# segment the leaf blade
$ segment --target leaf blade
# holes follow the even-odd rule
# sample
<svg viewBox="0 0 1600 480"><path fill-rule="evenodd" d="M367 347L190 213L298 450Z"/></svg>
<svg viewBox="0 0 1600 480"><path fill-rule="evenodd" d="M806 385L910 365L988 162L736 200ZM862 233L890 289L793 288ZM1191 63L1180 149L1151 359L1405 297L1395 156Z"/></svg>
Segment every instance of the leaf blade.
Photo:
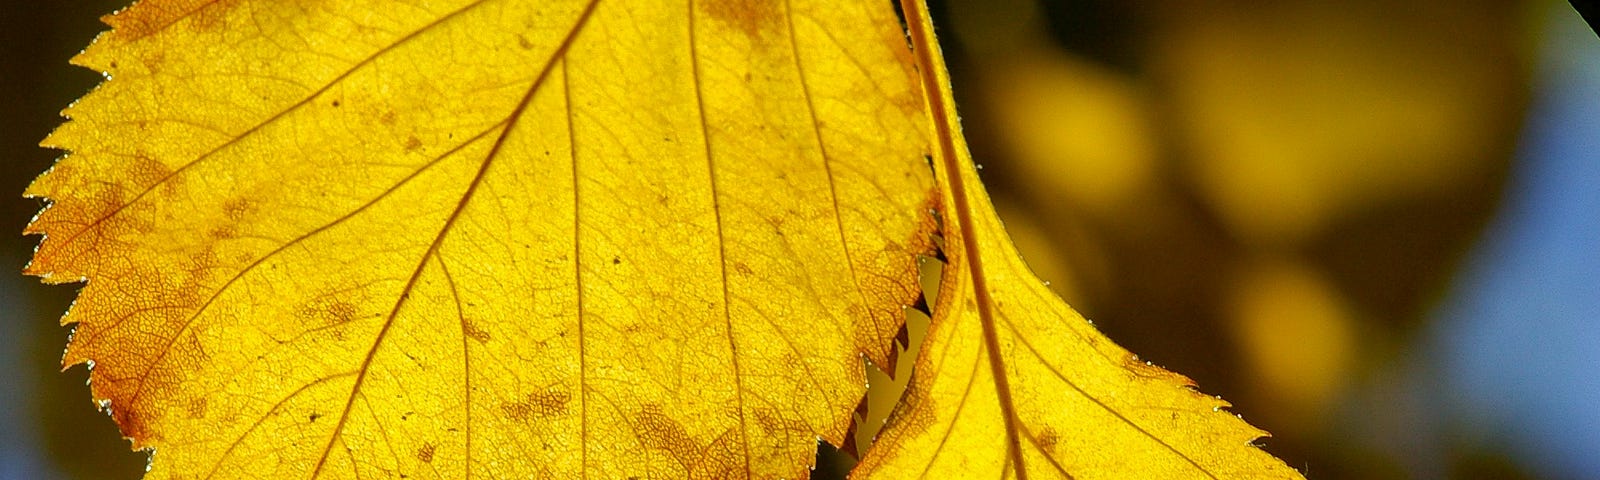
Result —
<svg viewBox="0 0 1600 480"><path fill-rule="evenodd" d="M73 119L46 142L73 152L27 191L53 201L28 231L48 234L29 270L50 280L91 279L65 323L79 324L64 364L93 361L94 389L138 447L158 448L148 479L198 473L222 477L423 475L773 477L803 474L819 436L839 443L863 388L860 357L886 358L901 306L915 301L915 255L927 249L929 182L921 148L919 99L893 42L816 42L843 32L894 32L893 17L882 5L803 2L745 17L768 4L482 1L421 5L381 2L145 1L110 20L119 27L77 59L114 77L66 113ZM807 90L777 89L799 78Z"/></svg>

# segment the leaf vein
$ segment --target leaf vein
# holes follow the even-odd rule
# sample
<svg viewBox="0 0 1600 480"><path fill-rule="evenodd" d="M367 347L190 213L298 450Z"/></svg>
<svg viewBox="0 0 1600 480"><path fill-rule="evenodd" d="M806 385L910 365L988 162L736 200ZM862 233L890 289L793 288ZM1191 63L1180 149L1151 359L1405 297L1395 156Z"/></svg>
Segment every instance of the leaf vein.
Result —
<svg viewBox="0 0 1600 480"><path fill-rule="evenodd" d="M257 428L262 425L265 420L280 409L289 401L313 387L335 379L355 375L355 371L349 371L321 378L308 383L281 399L253 422L243 433L239 435L217 459L204 478L208 480L213 477L227 459L238 446L242 444L244 439Z"/></svg>
<svg viewBox="0 0 1600 480"><path fill-rule="evenodd" d="M982 355L975 357L971 369L967 375L968 381L962 395L958 401L956 409L952 414L951 418L959 418L966 404L976 380L978 368L981 363ZM923 471L919 474L918 479L925 478L938 457L944 449L955 428L954 421L951 425L945 432L936 448L925 465Z"/></svg>
<svg viewBox="0 0 1600 480"><path fill-rule="evenodd" d="M843 252L852 283L861 305L874 332L874 340L886 339L893 334L885 332L874 311L870 309L871 302L867 299L859 278L853 253L846 238L838 195L837 181L833 170L832 159L822 135L820 123L801 56L794 23L795 16L791 0L784 0L784 8L787 14L788 37L802 95L805 99L812 130L828 181L829 193L829 202L840 247ZM857 345L858 350L868 350L876 345ZM893 365L883 366L892 370Z"/></svg>
<svg viewBox="0 0 1600 480"><path fill-rule="evenodd" d="M181 166L169 172L142 190L133 198L92 221L85 224L83 228L62 240L61 245L71 244L83 234L146 198L150 192L191 168L281 119L307 105L356 72L371 64L374 60L419 37L423 34L472 9L485 3L490 0L477 0L424 25L373 53L355 64L306 97L265 118L260 122L240 132L234 137L203 153Z"/></svg>
<svg viewBox="0 0 1600 480"><path fill-rule="evenodd" d="M951 199L960 234L958 239L969 268L967 273L971 282L990 363L1007 433L1006 443L1011 462L1016 465L1017 480L1027 480L1027 472L1022 454L1017 426L1019 422L1000 348L991 298L975 230L971 206L964 186L963 171L960 167L953 140L955 133L950 112L954 111L944 104L945 98L938 88L939 83L931 46L937 45L924 23L929 17L925 3L915 0L900 0L904 12L917 20L907 22L917 45L925 47L914 50L921 66L922 83L929 92L927 99L930 110L936 114L934 123Z"/></svg>
<svg viewBox="0 0 1600 480"><path fill-rule="evenodd" d="M730 359L734 377L740 428L740 442L743 452L746 479L753 475L747 433L748 425L745 412L743 378L739 360L740 353L734 331L734 324L731 319L726 254L726 239L723 229L723 222L719 199L715 161L712 151L708 121L706 117L699 60L695 37L695 0L688 0L688 29L689 51L703 146L708 168L712 209L715 217L723 302L723 313L727 337L730 347Z"/></svg>
<svg viewBox="0 0 1600 480"><path fill-rule="evenodd" d="M172 336L168 337L155 358L141 374L128 403L135 403L142 393L145 381L153 370L161 365L177 340L234 284L268 260L285 251L357 216L378 203L452 154L466 147L499 127L502 123L494 125L454 148L441 154L361 206L330 222L296 237L258 258L244 268L237 272L208 296L206 301L192 314L187 317L183 325ZM100 334L93 338L99 338L105 334Z"/></svg>
<svg viewBox="0 0 1600 480"><path fill-rule="evenodd" d="M446 262L441 258L435 258L448 285L459 323L462 344L463 386L465 418L464 433L464 458L465 478L470 479L472 475L472 428L473 424L472 413L472 374L469 326L464 313L459 291L457 284Z"/></svg>
<svg viewBox="0 0 1600 480"><path fill-rule="evenodd" d="M1013 338L1022 345L1035 357L1053 374L1075 391L1095 404L1147 437L1155 441L1168 450L1172 452L1209 477L1215 479L1219 478L1185 453L1178 450L1163 439L1156 436L1085 390L1068 378L1042 355L1020 332L1010 319L1001 314L1000 319L1013 334Z"/></svg>
<svg viewBox="0 0 1600 480"><path fill-rule="evenodd" d="M1069 480L1074 479L1074 476L1069 473L1049 451L1047 451L1037 438L1026 425L1022 425L1024 437L1028 439L1030 444L1035 447L1054 469Z"/></svg>
<svg viewBox="0 0 1600 480"><path fill-rule="evenodd" d="M506 125L487 154L477 172L471 180L452 214L447 218L408 281L362 362L357 379L338 423L312 473L312 478L316 477L326 463L328 452L335 440L339 438L346 423L350 409L363 384L370 365L393 323L395 318L424 272L427 260L436 255L442 242L473 197L503 147L550 72L555 62L563 56L577 34L587 22L599 0L591 0L552 56L541 68L538 75L506 120Z"/></svg>
<svg viewBox="0 0 1600 480"><path fill-rule="evenodd" d="M587 382L588 375L584 305L584 288L581 262L583 257L581 240L582 218L581 198L582 178L579 171L578 148L574 126L574 112L572 107L570 77L568 70L568 59L563 57L561 61L563 99L566 112L569 153L573 183L573 268L578 345L580 414L580 478L586 479L588 470L587 456L589 439L588 418L589 403L588 398L589 389Z"/></svg>

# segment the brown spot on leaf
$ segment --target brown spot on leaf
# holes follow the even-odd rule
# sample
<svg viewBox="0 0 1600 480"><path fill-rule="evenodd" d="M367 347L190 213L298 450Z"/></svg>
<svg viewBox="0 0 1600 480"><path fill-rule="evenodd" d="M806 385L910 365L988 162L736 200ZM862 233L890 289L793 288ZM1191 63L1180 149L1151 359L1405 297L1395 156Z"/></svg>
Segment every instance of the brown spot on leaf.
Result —
<svg viewBox="0 0 1600 480"><path fill-rule="evenodd" d="M1037 436L1036 439L1042 450L1049 454L1054 454L1054 447L1059 443L1060 439L1059 435L1052 427L1044 427Z"/></svg>
<svg viewBox="0 0 1600 480"><path fill-rule="evenodd" d="M141 191L161 183L174 173L173 169L162 163L145 155L141 154L135 156L132 160L126 163L128 169L123 173L127 179L126 185Z"/></svg>
<svg viewBox="0 0 1600 480"><path fill-rule="evenodd" d="M894 57L895 64L899 66L904 78L913 79L910 83L914 85L917 81L916 62L904 31L897 28L881 28L878 33ZM918 88L913 88L903 92L889 94L889 100L906 115L920 115L924 106L923 91Z"/></svg>
<svg viewBox="0 0 1600 480"><path fill-rule="evenodd" d="M779 11L779 3L768 0L711 0L700 3L707 15L714 19L743 32L753 38L772 30L780 24L782 12Z"/></svg>
<svg viewBox="0 0 1600 480"><path fill-rule="evenodd" d="M111 413L122 435L133 440L135 449L151 439L152 432L144 418L143 414L125 405L119 405L113 400L111 407Z"/></svg>
<svg viewBox="0 0 1600 480"><path fill-rule="evenodd" d="M343 324L355 319L357 312L357 307L353 304L342 299L323 299L311 302L299 310L299 315L310 324L328 326ZM337 336L338 330L333 331Z"/></svg>
<svg viewBox="0 0 1600 480"><path fill-rule="evenodd" d="M237 237L237 231L233 225L224 225L212 229L208 231L208 236L214 240L225 240Z"/></svg>
<svg viewBox="0 0 1600 480"><path fill-rule="evenodd" d="M132 6L110 15L103 16L101 20L112 27L117 39L126 42L153 35L188 19L191 28L197 32L215 28L226 11L239 2L238 0L176 0L164 2L137 2Z"/></svg>
<svg viewBox="0 0 1600 480"><path fill-rule="evenodd" d="M422 147L422 141L415 136L409 136L405 142L404 147L406 151L414 151Z"/></svg>
<svg viewBox="0 0 1600 480"><path fill-rule="evenodd" d="M556 390L529 394L523 401L501 403L501 413L508 418L519 421L527 421L534 418L545 418L566 413L566 406L570 399L570 394L564 391Z"/></svg>
<svg viewBox="0 0 1600 480"><path fill-rule="evenodd" d="M254 210L254 203L250 200L242 198L234 198L224 203L223 207L223 211L226 217L231 221L236 222L240 221L249 213Z"/></svg>
<svg viewBox="0 0 1600 480"><path fill-rule="evenodd" d="M772 408L757 408L754 412L757 424L768 434L775 434L779 432L787 432L791 438L800 438L811 434L811 427L802 420L796 419L785 419L780 412Z"/></svg>
<svg viewBox="0 0 1600 480"><path fill-rule="evenodd" d="M339 300L333 302L328 308L328 313L332 315L333 319L339 323L343 323L348 322L353 319L356 313L356 309L354 305L344 301Z"/></svg>
<svg viewBox="0 0 1600 480"><path fill-rule="evenodd" d="M49 237L70 238L79 236L79 232L87 232L101 240L129 233L144 234L155 230L157 219L148 216L120 215L120 210L140 194L165 182L168 188L177 183L167 179L174 173L170 167L143 154L139 154L118 165L124 170L112 176L123 177L119 182L98 181L94 183L86 201L80 202L70 196L61 198L46 185L40 195L54 197L55 201L25 231L29 233L50 233ZM57 185L70 185L83 180L78 178L81 174L96 175L94 171L80 172L65 164L58 164L36 182ZM54 253L50 249L58 244L47 239L35 257L35 263L47 263ZM68 248L75 251L70 256L90 247L96 242L87 237L75 239Z"/></svg>
<svg viewBox="0 0 1600 480"><path fill-rule="evenodd" d="M153 50L148 53L141 59L140 64L144 66L147 75L155 75L161 73L162 69L165 64L166 50Z"/></svg>
<svg viewBox="0 0 1600 480"><path fill-rule="evenodd" d="M416 455L419 461L430 464L434 457L435 451L435 447L433 444L425 442L422 447L419 448Z"/></svg>
<svg viewBox="0 0 1600 480"><path fill-rule="evenodd" d="M658 404L646 404L636 418L637 436L641 443L648 448L666 451L687 468L697 463L700 447L677 421L663 414Z"/></svg>
<svg viewBox="0 0 1600 480"><path fill-rule="evenodd" d="M207 397L198 397L189 401L185 411L191 419L201 419L205 418L207 410Z"/></svg>
<svg viewBox="0 0 1600 480"><path fill-rule="evenodd" d="M481 329L473 322L469 320L463 320L463 334L467 337L472 339L482 344L487 343L491 337L487 331Z"/></svg>

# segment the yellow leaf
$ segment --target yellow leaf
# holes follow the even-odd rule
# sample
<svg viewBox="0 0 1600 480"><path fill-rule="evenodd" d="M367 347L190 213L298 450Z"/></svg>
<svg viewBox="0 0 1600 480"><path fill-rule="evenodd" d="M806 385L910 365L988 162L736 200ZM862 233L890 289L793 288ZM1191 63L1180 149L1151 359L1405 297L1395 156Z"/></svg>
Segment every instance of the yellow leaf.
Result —
<svg viewBox="0 0 1600 480"><path fill-rule="evenodd" d="M1250 444L1264 433L1221 409L1228 403L1197 393L1188 379L1148 364L1112 343L1038 281L1021 261L989 203L958 130L947 74L934 46L930 23L920 1L903 1L916 46L921 72L940 145L934 151L937 183L943 192L944 250L948 259L932 321L905 399L854 474L862 478L1069 478L1074 479L1301 478L1296 471Z"/></svg>
<svg viewBox="0 0 1600 480"><path fill-rule="evenodd" d="M45 142L71 153L26 192L52 201L27 230L47 235L27 270L52 282L88 281L64 323L78 323L63 364L91 363L93 390L137 447L155 449L147 478L790 478L806 475L819 437L839 444L864 388L862 355L885 365L906 304L917 298L915 256L929 249L931 181L924 156L926 117L902 29L882 2L686 0L682 2L457 0L423 1L146 0L107 19L114 27L75 60L110 79L64 113L72 119Z"/></svg>

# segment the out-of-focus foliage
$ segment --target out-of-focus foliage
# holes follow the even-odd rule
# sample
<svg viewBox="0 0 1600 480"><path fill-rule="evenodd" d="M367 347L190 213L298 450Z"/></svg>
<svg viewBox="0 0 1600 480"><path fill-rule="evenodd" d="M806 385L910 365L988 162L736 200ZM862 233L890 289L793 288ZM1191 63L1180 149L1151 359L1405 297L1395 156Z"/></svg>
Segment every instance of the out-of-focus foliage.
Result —
<svg viewBox="0 0 1600 480"><path fill-rule="evenodd" d="M951 2L947 13L956 43L956 91L982 172L1026 258L1065 297L1117 341L1236 403L1235 411L1276 435L1263 443L1312 478L1404 478L1402 462L1369 438L1396 434L1358 416L1390 412L1350 411L1351 398L1391 372L1426 326L1422 321L1496 204L1520 124L1540 14L1553 4L1436 1L1281 2L1173 1L1133 6L1124 1ZM1457 450L1457 458L1491 477L1510 474L1494 452Z"/></svg>

